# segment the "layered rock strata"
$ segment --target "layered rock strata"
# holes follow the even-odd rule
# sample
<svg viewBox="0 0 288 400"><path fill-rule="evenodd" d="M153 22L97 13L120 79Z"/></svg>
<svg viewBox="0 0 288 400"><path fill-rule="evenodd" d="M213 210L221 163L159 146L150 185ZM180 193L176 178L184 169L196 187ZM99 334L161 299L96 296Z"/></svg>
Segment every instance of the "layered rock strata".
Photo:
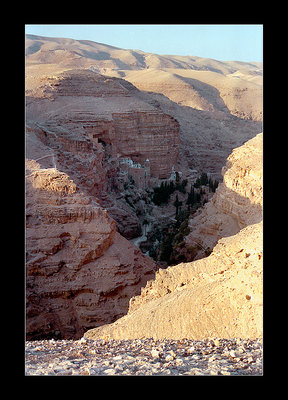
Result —
<svg viewBox="0 0 288 400"><path fill-rule="evenodd" d="M81 192L69 177L55 168L43 168L33 160L27 160L26 179L26 257L27 267L26 283L27 307L26 330L27 339L34 339L46 337L65 338L79 338L89 328L113 321L126 313L131 296L135 295L146 282L154 276L155 266L153 260L143 255L140 250L116 232L116 224L95 200Z"/></svg>
<svg viewBox="0 0 288 400"><path fill-rule="evenodd" d="M122 157L130 157L133 161L144 165L145 161L149 159L151 167L151 175L157 178L167 178L171 175L172 166L177 164L177 160L180 140L179 135L180 130L179 123L172 117L162 112L149 103L133 85L121 79L115 78L107 78L97 73L86 70L74 70L64 72L54 77L42 78L37 88L33 90L27 89L27 121L41 128L43 136L54 140L54 144L64 146L64 150L90 150L95 148L104 152L107 161L118 166L118 159Z"/></svg>
<svg viewBox="0 0 288 400"><path fill-rule="evenodd" d="M173 166L177 166L180 127L176 119L162 112L147 100L145 96L131 84L119 78L109 78L88 70L72 70L51 76L41 77L36 87L27 86L26 119L28 132L36 136L47 148L49 154L54 153L54 164L69 175L77 185L100 200L101 205L107 209L116 221L119 232L130 239L141 235L141 227L135 211L121 200L119 193L123 192L124 186L130 177L140 189L145 189L156 180L170 177ZM133 164L128 176L123 161L127 160ZM30 141L26 147L29 153Z"/></svg>

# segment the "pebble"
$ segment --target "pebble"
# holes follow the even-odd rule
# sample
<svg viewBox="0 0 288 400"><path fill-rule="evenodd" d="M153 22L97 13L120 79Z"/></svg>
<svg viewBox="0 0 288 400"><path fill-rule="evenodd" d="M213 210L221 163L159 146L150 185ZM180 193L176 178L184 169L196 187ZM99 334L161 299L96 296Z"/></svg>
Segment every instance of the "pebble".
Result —
<svg viewBox="0 0 288 400"><path fill-rule="evenodd" d="M168 375L172 376L211 375L219 376L252 375L263 375L262 360L262 344L260 340L240 339L214 339L198 341L189 339L175 340L149 338L130 340L88 340L84 338L78 340L48 340L26 341L25 376L40 375L55 375L59 376L84 375L110 376L125 375L150 375L154 376Z"/></svg>
<svg viewBox="0 0 288 400"><path fill-rule="evenodd" d="M153 358L158 358L160 353L160 352L154 349L152 349L151 354Z"/></svg>

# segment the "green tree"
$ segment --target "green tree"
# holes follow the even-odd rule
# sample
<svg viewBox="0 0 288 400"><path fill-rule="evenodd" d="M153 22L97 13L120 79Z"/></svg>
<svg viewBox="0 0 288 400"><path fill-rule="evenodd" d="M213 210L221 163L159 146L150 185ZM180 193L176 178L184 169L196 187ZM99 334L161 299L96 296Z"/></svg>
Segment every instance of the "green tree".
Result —
<svg viewBox="0 0 288 400"><path fill-rule="evenodd" d="M169 264L171 254L173 250L172 242L173 240L173 234L169 233L164 237L164 238L161 244L160 249L160 261L165 261Z"/></svg>
<svg viewBox="0 0 288 400"><path fill-rule="evenodd" d="M197 178L194 184L195 189L196 188L198 188L202 185L201 184L200 178Z"/></svg>
<svg viewBox="0 0 288 400"><path fill-rule="evenodd" d="M152 196L152 200L156 205L167 204L169 200L170 196L175 190L176 189L174 184L173 182L167 183L166 181L161 183L160 187L154 187L153 190L154 192Z"/></svg>
<svg viewBox="0 0 288 400"><path fill-rule="evenodd" d="M201 186L202 185L207 185L208 183L208 177L207 173L202 173L200 179Z"/></svg>
<svg viewBox="0 0 288 400"><path fill-rule="evenodd" d="M179 209L182 205L183 204L182 201L179 201L178 194L176 195L176 199L174 203L173 204L176 208L176 219L178 215L178 211Z"/></svg>
<svg viewBox="0 0 288 400"><path fill-rule="evenodd" d="M214 182L213 188L213 192L215 192L217 187L218 187L219 183L219 182L220 181L216 180Z"/></svg>
<svg viewBox="0 0 288 400"><path fill-rule="evenodd" d="M209 182L209 192L213 191L213 186L214 184L212 179L210 176L209 180L208 184Z"/></svg>
<svg viewBox="0 0 288 400"><path fill-rule="evenodd" d="M190 208L193 206L195 199L195 195L194 188L191 184L191 188L189 193L188 196L186 203L187 206L188 204L188 209L190 212Z"/></svg>

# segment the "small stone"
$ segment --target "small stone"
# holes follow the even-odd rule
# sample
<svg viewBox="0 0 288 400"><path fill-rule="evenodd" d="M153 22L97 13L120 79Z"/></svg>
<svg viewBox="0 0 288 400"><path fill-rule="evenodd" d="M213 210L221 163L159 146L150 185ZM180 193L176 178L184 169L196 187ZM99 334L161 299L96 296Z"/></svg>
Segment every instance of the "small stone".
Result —
<svg viewBox="0 0 288 400"><path fill-rule="evenodd" d="M158 350L154 349L152 349L151 354L152 357L154 358L158 358L160 354L160 352Z"/></svg>
<svg viewBox="0 0 288 400"><path fill-rule="evenodd" d="M188 354L191 354L195 352L195 347L193 346L191 346L187 351Z"/></svg>
<svg viewBox="0 0 288 400"><path fill-rule="evenodd" d="M207 340L199 341L153 340L148 338L143 340L120 341L112 340L103 345L102 340L79 343L79 340L35 341L26 343L27 358L26 363L26 375L98 375L111 376L122 375L168 375L172 376L187 375L232 375L253 374L260 375L262 371L262 344L258 341L235 339L218 339L221 343L217 348L215 344L216 338L211 338Z"/></svg>
<svg viewBox="0 0 288 400"><path fill-rule="evenodd" d="M200 369L196 368L191 368L193 369L189 369L191 370L187 372L187 374L192 375L203 375L202 371Z"/></svg>
<svg viewBox="0 0 288 400"><path fill-rule="evenodd" d="M232 374L230 372L225 370L221 370L220 373L223 375L227 375L227 376Z"/></svg>
<svg viewBox="0 0 288 400"><path fill-rule="evenodd" d="M112 359L116 361L121 360L122 360L122 356L118 355L119 356L114 356Z"/></svg>
<svg viewBox="0 0 288 400"><path fill-rule="evenodd" d="M211 370L210 373L210 375L219 375L219 371L213 370Z"/></svg>
<svg viewBox="0 0 288 400"><path fill-rule="evenodd" d="M116 371L113 369L107 369L103 371L105 374L110 375L115 375Z"/></svg>

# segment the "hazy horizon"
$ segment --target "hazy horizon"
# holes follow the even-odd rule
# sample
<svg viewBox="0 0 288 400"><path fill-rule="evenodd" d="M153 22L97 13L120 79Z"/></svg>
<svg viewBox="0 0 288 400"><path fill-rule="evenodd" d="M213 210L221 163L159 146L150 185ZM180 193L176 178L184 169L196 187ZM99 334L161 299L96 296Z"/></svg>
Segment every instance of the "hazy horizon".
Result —
<svg viewBox="0 0 288 400"><path fill-rule="evenodd" d="M173 55L192 56L215 59L221 61L263 62L263 25L257 25L163 25L97 25L31 25L27 24L25 27L26 34L36 35L50 37L58 37L69 38L77 40L89 40L125 49L140 50L145 52L154 53L161 55Z"/></svg>

